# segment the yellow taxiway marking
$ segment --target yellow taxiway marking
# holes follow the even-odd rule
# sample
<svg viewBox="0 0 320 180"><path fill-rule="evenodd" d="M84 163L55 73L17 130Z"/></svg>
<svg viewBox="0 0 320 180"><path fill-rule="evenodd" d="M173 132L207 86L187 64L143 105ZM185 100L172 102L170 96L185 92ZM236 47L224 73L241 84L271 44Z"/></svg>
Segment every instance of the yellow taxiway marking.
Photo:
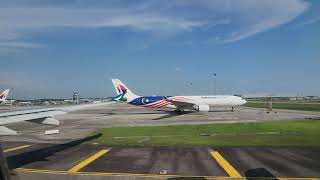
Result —
<svg viewBox="0 0 320 180"><path fill-rule="evenodd" d="M221 176L193 176L173 175L168 175L148 174L141 174L121 173L117 173L97 172L74 172L74 173L67 171L65 171L38 169L18 168L14 171L21 172L33 173L52 174L65 174L69 175L88 176L113 176L130 177L134 177L155 178L177 178L181 177L186 178L195 178L202 179L200 178L211 179L215 179L213 180L221 179L225 180L226 179L231 179L229 178L231 177ZM282 180L320 180L320 178L309 178L289 177L277 177L277 179ZM251 177L242 177L236 179L247 179L245 178L251 179ZM264 179L268 179L268 177L258 177L258 179ZM257 179L255 176L254 179ZM230 178L232 179L234 179L234 178Z"/></svg>
<svg viewBox="0 0 320 180"><path fill-rule="evenodd" d="M21 149L26 148L32 146L30 145L22 145L24 146L20 146L13 148L7 149L2 152L6 152L4 153L9 152Z"/></svg>
<svg viewBox="0 0 320 180"><path fill-rule="evenodd" d="M154 178L197 178L216 179L221 179L225 180L226 179L230 177L222 176L189 176L177 175L171 174L173 175L167 174L169 175L150 174L143 174L123 173L117 173L97 172L75 172L63 171L49 170L33 169L21 168L17 168L16 171L21 172L37 173L52 174L65 174L72 175L91 176L112 176L131 177L135 177Z"/></svg>
<svg viewBox="0 0 320 180"><path fill-rule="evenodd" d="M92 162L97 159L101 156L107 153L108 152L110 151L108 150L102 150L97 153L91 156L78 164L69 170L68 171L68 172L72 172L73 173L78 172L78 171L86 166Z"/></svg>
<svg viewBox="0 0 320 180"><path fill-rule="evenodd" d="M231 178L242 178L240 174L227 160L223 158L221 154L217 151L211 151L210 153L211 155L218 163L227 173Z"/></svg>

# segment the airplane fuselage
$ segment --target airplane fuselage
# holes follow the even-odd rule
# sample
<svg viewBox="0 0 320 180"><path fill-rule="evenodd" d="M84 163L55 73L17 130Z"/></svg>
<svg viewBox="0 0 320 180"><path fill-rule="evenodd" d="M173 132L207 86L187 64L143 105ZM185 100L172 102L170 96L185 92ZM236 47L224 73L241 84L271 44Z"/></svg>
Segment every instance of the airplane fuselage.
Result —
<svg viewBox="0 0 320 180"><path fill-rule="evenodd" d="M223 107L228 106L226 107L239 106L245 104L246 102L247 101L242 98L237 96L218 95L214 96L143 96L136 98L129 102L128 103L133 105L145 107L156 108L176 108L176 106L171 104L169 100L177 100L183 102L196 104L203 105L216 106Z"/></svg>
<svg viewBox="0 0 320 180"><path fill-rule="evenodd" d="M201 112L208 112L211 106L228 106L232 107L242 105L247 101L240 97L236 96L219 95L211 96L201 95L203 96L139 96L135 94L126 86L118 79L112 79L113 84L116 90L117 96L113 97L111 101L124 101L132 105L150 108L173 108L178 111L182 111L185 109L190 109L195 110Z"/></svg>

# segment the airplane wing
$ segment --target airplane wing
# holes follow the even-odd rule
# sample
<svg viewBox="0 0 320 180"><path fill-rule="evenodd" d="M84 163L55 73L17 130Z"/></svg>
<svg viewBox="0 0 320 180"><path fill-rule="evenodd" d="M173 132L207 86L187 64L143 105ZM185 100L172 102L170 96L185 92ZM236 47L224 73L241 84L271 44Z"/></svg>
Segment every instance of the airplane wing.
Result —
<svg viewBox="0 0 320 180"><path fill-rule="evenodd" d="M180 96L172 96L174 97L169 97L165 100L169 102L173 105L177 107L177 109L192 109L195 104L196 106L196 103L184 97Z"/></svg>
<svg viewBox="0 0 320 180"><path fill-rule="evenodd" d="M77 110L84 109L96 106L107 105L105 104L110 104L113 102L107 102L105 103L89 104L60 107L52 108L44 108L28 110L10 112L0 113L0 135L13 135L17 134L17 132L4 126L4 125L12 123L22 122L23 121L27 121L37 123L53 125L59 125L60 121L54 118L55 116L67 113L71 111L75 111Z"/></svg>

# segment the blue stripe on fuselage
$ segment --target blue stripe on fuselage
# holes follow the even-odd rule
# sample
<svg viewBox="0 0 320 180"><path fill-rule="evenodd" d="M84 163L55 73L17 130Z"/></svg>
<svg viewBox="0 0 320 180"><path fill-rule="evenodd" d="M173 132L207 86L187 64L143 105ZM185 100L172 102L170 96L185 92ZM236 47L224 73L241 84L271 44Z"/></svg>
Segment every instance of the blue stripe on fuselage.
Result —
<svg viewBox="0 0 320 180"><path fill-rule="evenodd" d="M172 97L170 96L142 96L140 97L135 99L130 102L129 103L133 105L145 105L150 104L155 102L160 101L164 99L166 98L164 97Z"/></svg>

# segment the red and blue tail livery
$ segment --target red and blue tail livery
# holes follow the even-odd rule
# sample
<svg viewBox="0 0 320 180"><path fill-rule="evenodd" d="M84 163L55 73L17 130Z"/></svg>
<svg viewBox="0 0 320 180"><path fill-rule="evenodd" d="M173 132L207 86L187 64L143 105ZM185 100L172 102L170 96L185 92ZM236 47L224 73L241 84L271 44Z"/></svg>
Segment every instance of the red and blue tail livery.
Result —
<svg viewBox="0 0 320 180"><path fill-rule="evenodd" d="M11 89L7 89L1 93L0 96L0 102L5 102L10 90Z"/></svg>
<svg viewBox="0 0 320 180"><path fill-rule="evenodd" d="M113 97L112 100L113 101L123 101L124 99L124 97L127 92L127 88L124 86L120 84L116 87L117 92L117 96Z"/></svg>

